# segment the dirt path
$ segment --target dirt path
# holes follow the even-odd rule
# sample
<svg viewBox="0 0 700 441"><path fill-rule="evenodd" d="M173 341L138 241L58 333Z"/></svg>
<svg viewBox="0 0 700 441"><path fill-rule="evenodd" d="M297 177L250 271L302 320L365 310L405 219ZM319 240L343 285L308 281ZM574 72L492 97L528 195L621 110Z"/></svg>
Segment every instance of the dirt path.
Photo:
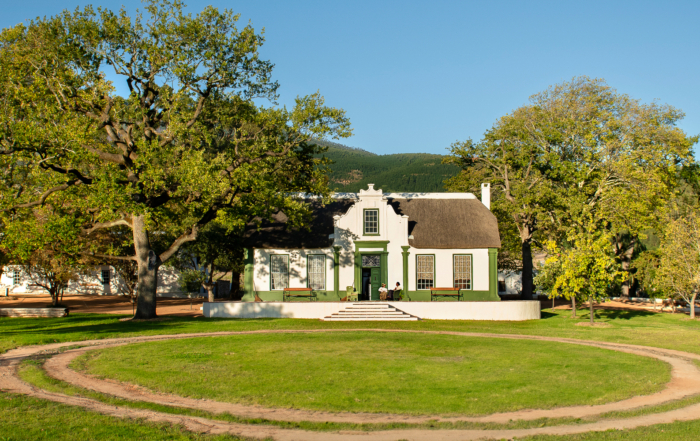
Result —
<svg viewBox="0 0 700 441"><path fill-rule="evenodd" d="M128 296L112 295L65 295L61 304L69 308L70 313L89 313L129 315L133 315L133 306ZM191 299L158 297L157 302L157 312L159 316L202 317L201 308L204 298L197 298ZM0 296L0 308L30 308L45 307L51 304L51 297L47 294L13 294L9 297Z"/></svg>
<svg viewBox="0 0 700 441"><path fill-rule="evenodd" d="M700 355L657 348L534 336L395 330L367 330L264 331L232 332L162 336L147 336L124 339L110 339L95 341L61 343L15 349L0 356L0 389L77 406L114 416L137 418L181 424L191 431L214 433L228 433L257 438L271 437L280 440L353 440L357 439L377 441L402 439L413 440L465 440L510 438L539 434L568 434L615 429L628 429L655 424L697 419L700 415L700 404L662 413L625 419L609 420L587 424L511 430L445 430L441 431L416 429L368 432L343 432L331 433L284 429L268 426L235 424L192 417L106 405L94 400L52 393L37 389L23 382L16 374L16 367L23 359L39 353L51 353L68 346L85 345L90 347L71 351L52 357L45 367L55 377L83 387L133 400L150 401L163 404L200 409L212 412L226 412L245 418L261 418L283 421L324 421L366 423L395 422L418 423L428 420L455 421L506 422L510 420L525 419L592 416L614 410L623 410L656 404L700 393L700 371L689 360L700 360ZM525 339L578 344L592 346L656 358L672 365L672 380L662 392L598 406L576 406L547 410L528 410L491 415L475 418L459 417L445 418L374 414L333 413L246 406L158 394L114 382L99 380L73 372L67 366L70 360L86 350L138 342L197 337L264 333L325 332L412 332L477 337ZM80 379L70 378L74 375L80 375Z"/></svg>

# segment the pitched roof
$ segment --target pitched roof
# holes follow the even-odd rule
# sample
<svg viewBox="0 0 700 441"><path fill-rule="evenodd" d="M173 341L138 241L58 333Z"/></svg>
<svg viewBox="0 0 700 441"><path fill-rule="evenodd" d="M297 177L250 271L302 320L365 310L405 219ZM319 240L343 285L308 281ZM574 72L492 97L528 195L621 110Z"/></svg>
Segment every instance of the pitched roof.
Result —
<svg viewBox="0 0 700 441"><path fill-rule="evenodd" d="M311 200L309 203L312 209L312 219L308 230L304 228L292 228L287 224L288 218L286 214L280 211L273 215L271 220L263 220L258 228L257 223L251 222L246 226L244 243L245 247L288 249L319 248L326 248L332 246L333 240L328 237L334 232L333 216L344 214L357 201L353 199L338 199L324 206L317 200Z"/></svg>
<svg viewBox="0 0 700 441"><path fill-rule="evenodd" d="M409 215L409 232L414 238L409 240L409 244L415 248L457 249L482 248L500 248L501 244L496 217L478 199L429 199L425 198L407 199L397 198L388 200L398 215Z"/></svg>
<svg viewBox="0 0 700 441"><path fill-rule="evenodd" d="M478 199L472 198L447 199L417 198L394 198L387 199L398 215L409 215L409 232L414 238L409 240L409 244L415 248L456 249L491 248L499 248L501 244L496 217ZM357 200L353 198L343 198L324 206L317 200L310 200L313 212L313 218L309 230L300 228L292 228L287 224L288 218L283 212L276 213L271 220L263 220L259 229L256 223L247 224L244 243L246 247L287 249L318 248L326 248L332 246L333 240L328 237L334 233L333 216L344 214Z"/></svg>

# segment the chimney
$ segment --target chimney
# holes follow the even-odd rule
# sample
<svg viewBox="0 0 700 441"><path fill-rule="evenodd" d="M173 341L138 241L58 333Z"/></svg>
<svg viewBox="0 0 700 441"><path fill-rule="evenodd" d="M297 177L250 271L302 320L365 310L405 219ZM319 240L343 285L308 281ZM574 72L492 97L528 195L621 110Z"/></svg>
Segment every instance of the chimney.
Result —
<svg viewBox="0 0 700 441"><path fill-rule="evenodd" d="M490 202L491 198L490 189L490 183L482 183L481 186L481 201L486 207L486 208L490 210Z"/></svg>

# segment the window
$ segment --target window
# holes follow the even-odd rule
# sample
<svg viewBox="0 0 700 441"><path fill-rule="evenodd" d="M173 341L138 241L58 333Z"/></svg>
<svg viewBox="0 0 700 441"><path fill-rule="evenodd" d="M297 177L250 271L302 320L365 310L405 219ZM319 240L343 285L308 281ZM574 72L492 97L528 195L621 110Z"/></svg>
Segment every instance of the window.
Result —
<svg viewBox="0 0 700 441"><path fill-rule="evenodd" d="M472 267L471 255L453 255L454 281L454 288L465 289L472 289L471 279Z"/></svg>
<svg viewBox="0 0 700 441"><path fill-rule="evenodd" d="M102 283L105 285L110 285L111 271L110 269L102 269L101 273L102 279Z"/></svg>
<svg viewBox="0 0 700 441"><path fill-rule="evenodd" d="M434 255L416 255L417 277L417 289L422 290L429 289L434 286Z"/></svg>
<svg viewBox="0 0 700 441"><path fill-rule="evenodd" d="M308 287L317 290L325 290L325 255L309 255L307 260L308 282Z"/></svg>
<svg viewBox="0 0 700 441"><path fill-rule="evenodd" d="M289 287L289 255L270 255L271 263L270 265L271 269L271 290L282 290Z"/></svg>
<svg viewBox="0 0 700 441"><path fill-rule="evenodd" d="M503 293L507 292L505 280L499 280L498 283L498 291L502 293Z"/></svg>
<svg viewBox="0 0 700 441"><path fill-rule="evenodd" d="M364 209L364 235L378 235L379 233L378 209Z"/></svg>
<svg viewBox="0 0 700 441"><path fill-rule="evenodd" d="M379 267L380 265L381 260L380 255L362 255L362 267Z"/></svg>
<svg viewBox="0 0 700 441"><path fill-rule="evenodd" d="M17 270L14 270L13 275L13 285L20 285L20 279L21 271Z"/></svg>

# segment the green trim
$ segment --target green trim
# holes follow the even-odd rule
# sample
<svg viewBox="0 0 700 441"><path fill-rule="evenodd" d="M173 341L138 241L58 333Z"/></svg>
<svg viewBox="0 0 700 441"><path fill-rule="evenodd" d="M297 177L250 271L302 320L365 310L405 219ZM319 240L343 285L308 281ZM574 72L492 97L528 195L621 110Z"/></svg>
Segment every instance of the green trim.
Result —
<svg viewBox="0 0 700 441"><path fill-rule="evenodd" d="M455 256L470 256L470 269L469 288L460 288L460 290L473 290L474 281L473 276L473 267L474 261L473 254L465 253L458 253L452 255L453 276L452 281L453 279L453 288L454 286L456 277L455 270Z"/></svg>
<svg viewBox="0 0 700 441"><path fill-rule="evenodd" d="M296 302L315 302L319 301L326 302L338 302L339 300L334 291L322 290L314 290L315 297L294 298L290 298L285 301L283 299L283 291L258 291L256 293L261 300L265 302L283 302L287 303ZM252 303L254 300L254 296L249 299L244 300Z"/></svg>
<svg viewBox="0 0 700 441"><path fill-rule="evenodd" d="M389 242L388 240L379 240L375 241L371 240L360 240L354 241L355 251L357 252L360 246L364 248L381 248L385 251L387 251L387 247ZM368 251L367 253L372 253L372 251Z"/></svg>
<svg viewBox="0 0 700 441"><path fill-rule="evenodd" d="M334 261L333 259L334 267L334 291L336 296L340 299L339 282L339 255L341 247L339 246L334 246Z"/></svg>
<svg viewBox="0 0 700 441"><path fill-rule="evenodd" d="M489 260L489 289L490 297L495 301L500 301L500 298L498 294L498 275L497 262L498 248L488 248Z"/></svg>
<svg viewBox="0 0 700 441"><path fill-rule="evenodd" d="M494 299L489 291L478 291L460 290L461 295L459 301L463 302L466 301L500 301L500 298ZM420 290L418 291L414 291L404 292L405 300L407 295L410 301L431 302L431 290ZM457 297L452 297L450 298L443 298L433 299L432 302L441 301L457 301Z"/></svg>
<svg viewBox="0 0 700 441"><path fill-rule="evenodd" d="M410 246L402 246L403 266L403 283L402 288L404 295L404 297L408 298L408 276L409 264L408 260L410 252L409 253Z"/></svg>
<svg viewBox="0 0 700 441"><path fill-rule="evenodd" d="M310 287L310 280L309 263L310 257L316 256L320 256L323 257L323 287L321 290L325 291L326 289L326 260L327 256L324 254L308 254L307 253L306 258L307 266L306 264L307 274L306 281L307 287Z"/></svg>
<svg viewBox="0 0 700 441"><path fill-rule="evenodd" d="M277 291L282 292L285 288L272 290L272 285L273 277L272 274L272 260L273 256L287 256L287 282L286 286L290 288L290 255L286 254L270 253L269 272L269 291Z"/></svg>
<svg viewBox="0 0 700 441"><path fill-rule="evenodd" d="M363 210L363 236L379 236L380 234L380 217L379 212L380 212L379 208L366 208L364 209ZM375 233L367 233L365 224L366 220L366 212L369 211L376 211L377 213L377 232Z"/></svg>
<svg viewBox="0 0 700 441"><path fill-rule="evenodd" d="M419 291L425 291L430 292L430 288L424 289L419 289L418 286L418 263L417 261L419 256L432 256L433 258L433 287L435 284L436 280L436 258L435 254L416 254L415 268L416 278L415 277L416 283L416 290Z"/></svg>

